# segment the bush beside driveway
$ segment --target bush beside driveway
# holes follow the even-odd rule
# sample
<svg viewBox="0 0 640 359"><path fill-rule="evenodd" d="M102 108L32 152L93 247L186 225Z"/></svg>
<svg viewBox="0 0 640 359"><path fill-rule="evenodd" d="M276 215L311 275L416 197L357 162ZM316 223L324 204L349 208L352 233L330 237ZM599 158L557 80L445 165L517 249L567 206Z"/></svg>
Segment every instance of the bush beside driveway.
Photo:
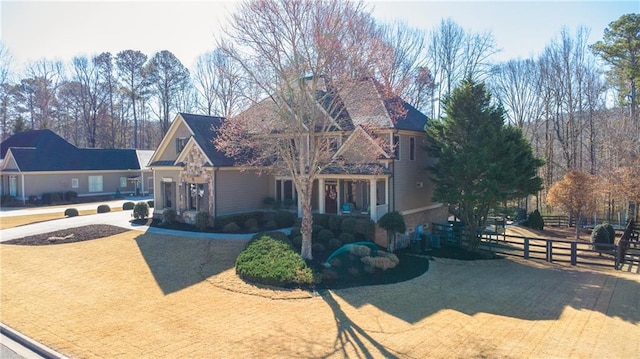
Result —
<svg viewBox="0 0 640 359"><path fill-rule="evenodd" d="M247 242L240 240L216 240L147 234L133 231L107 238L78 243L39 247L0 245L1 275L1 321L70 357L86 358L97 357L395 357L604 357L633 358L640 352L640 276L611 271L597 271L506 260L470 262L435 259L425 275L403 283L312 293L301 291L280 291L248 285L238 280L233 269L234 259Z"/></svg>

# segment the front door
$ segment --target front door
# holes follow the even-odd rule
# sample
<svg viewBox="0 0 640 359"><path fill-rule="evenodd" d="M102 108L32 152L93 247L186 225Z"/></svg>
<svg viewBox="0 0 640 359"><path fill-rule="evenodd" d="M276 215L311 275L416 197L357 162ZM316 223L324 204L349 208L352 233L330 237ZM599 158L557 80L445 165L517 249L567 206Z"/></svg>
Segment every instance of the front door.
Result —
<svg viewBox="0 0 640 359"><path fill-rule="evenodd" d="M164 201L164 208L174 208L173 205L173 197L174 199L173 190L173 182L162 182Z"/></svg>
<svg viewBox="0 0 640 359"><path fill-rule="evenodd" d="M325 184L325 213L332 214L337 214L337 188L336 184Z"/></svg>

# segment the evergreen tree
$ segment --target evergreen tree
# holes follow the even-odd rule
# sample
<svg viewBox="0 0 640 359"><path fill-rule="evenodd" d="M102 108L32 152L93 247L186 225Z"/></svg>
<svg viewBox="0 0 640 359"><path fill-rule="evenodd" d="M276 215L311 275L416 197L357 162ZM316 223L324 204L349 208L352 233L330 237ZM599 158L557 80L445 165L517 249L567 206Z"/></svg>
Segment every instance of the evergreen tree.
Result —
<svg viewBox="0 0 640 359"><path fill-rule="evenodd" d="M443 101L445 115L440 121L430 121L426 128L428 145L427 152L438 161L431 168L432 179L435 183L434 200L457 207L459 216L467 225L469 245L476 250L480 239L479 235L484 227L489 210L502 201L536 193L541 187L542 180L535 174L543 162L534 156L530 145L519 129L504 125L505 114L503 108L492 104L491 96L485 89L484 84L478 84L471 80L466 80Z"/></svg>

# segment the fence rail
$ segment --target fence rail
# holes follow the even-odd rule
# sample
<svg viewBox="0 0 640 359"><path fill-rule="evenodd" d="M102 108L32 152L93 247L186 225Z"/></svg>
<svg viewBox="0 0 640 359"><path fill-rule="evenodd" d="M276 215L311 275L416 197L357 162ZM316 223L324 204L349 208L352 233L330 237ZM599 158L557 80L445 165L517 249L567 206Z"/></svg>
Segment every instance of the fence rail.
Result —
<svg viewBox="0 0 640 359"><path fill-rule="evenodd" d="M629 247L624 254L619 250L619 246L615 244L599 244L595 246L590 243L584 243L565 240L532 238L503 234L498 236L483 235L481 239L481 248L489 250L499 254L520 257L525 259L542 260L551 263L567 263L571 265L583 265L619 268L623 262L640 264L640 244L636 242L630 242Z"/></svg>

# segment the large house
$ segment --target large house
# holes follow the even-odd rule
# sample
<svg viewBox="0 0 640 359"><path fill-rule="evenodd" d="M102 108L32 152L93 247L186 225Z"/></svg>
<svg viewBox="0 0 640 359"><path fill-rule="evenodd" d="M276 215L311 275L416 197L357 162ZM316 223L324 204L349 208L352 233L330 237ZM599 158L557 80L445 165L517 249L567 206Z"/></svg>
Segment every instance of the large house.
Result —
<svg viewBox="0 0 640 359"><path fill-rule="evenodd" d="M404 108L401 117L392 119L389 105L378 92L378 88L372 80L360 82L358 100L349 99L352 93L339 93L345 111L340 111L342 127L338 152L357 152L359 144L370 136L360 126L365 122L375 124L377 136L386 136L396 147L380 159L381 170L369 173L365 171L324 171L315 182L312 200L313 212L365 216L376 222L388 211L397 211L403 214L409 229L432 222L446 222L447 210L443 204L432 202L433 187L426 172L428 161L426 152L422 149L426 116L404 101L399 101ZM261 209L265 196L280 201L297 202L296 190L290 177L271 174L260 175L259 171L237 166L236 162L216 149L213 141L217 134L216 130L225 119L217 117L180 113L176 117L161 143L152 157L149 166L153 169L155 207L153 216L160 217L165 208L173 208L186 220L193 219L197 211L206 211L215 217ZM363 104L363 93L368 100ZM301 215L300 205L297 212Z"/></svg>
<svg viewBox="0 0 640 359"><path fill-rule="evenodd" d="M154 151L127 149L104 149L78 148L48 129L19 132L0 143L1 154L0 163L1 194L25 203L29 200L41 199L44 193L65 192L71 191L77 193L78 197L95 197L112 196L117 193L124 195L150 193L153 189L153 181L151 171L146 165Z"/></svg>

